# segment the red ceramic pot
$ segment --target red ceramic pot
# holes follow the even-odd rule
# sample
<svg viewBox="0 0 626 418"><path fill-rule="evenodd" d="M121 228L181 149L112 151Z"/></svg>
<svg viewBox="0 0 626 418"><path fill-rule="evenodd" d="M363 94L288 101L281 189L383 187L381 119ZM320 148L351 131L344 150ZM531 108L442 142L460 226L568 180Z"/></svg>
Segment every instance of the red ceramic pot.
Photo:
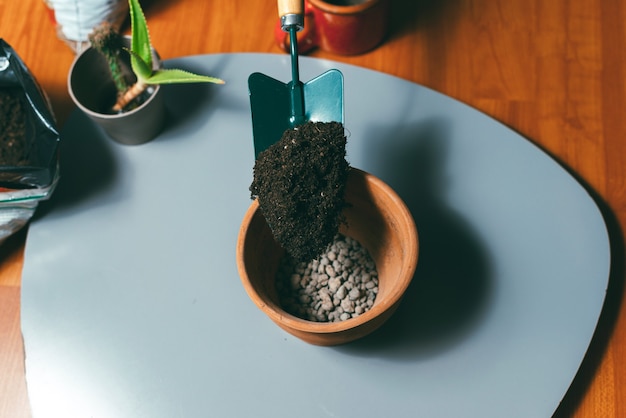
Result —
<svg viewBox="0 0 626 418"><path fill-rule="evenodd" d="M390 0L305 0L305 29L298 33L298 44L300 53L305 53L316 47L338 55L357 55L368 51L376 47L383 41L387 31L389 18ZM289 45L288 34L281 29L278 21L275 30L276 41L280 47L289 53Z"/></svg>
<svg viewBox="0 0 626 418"><path fill-rule="evenodd" d="M314 15L316 42L320 48L326 51L340 55L355 55L369 51L381 43L385 36L389 17L389 0L308 0L307 10L311 9Z"/></svg>

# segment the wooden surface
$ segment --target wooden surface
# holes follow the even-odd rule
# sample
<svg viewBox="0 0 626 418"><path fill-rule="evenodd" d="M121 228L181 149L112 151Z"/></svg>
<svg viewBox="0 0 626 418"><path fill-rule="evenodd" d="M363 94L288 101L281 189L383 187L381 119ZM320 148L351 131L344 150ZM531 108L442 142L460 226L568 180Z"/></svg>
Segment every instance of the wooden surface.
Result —
<svg viewBox="0 0 626 418"><path fill-rule="evenodd" d="M334 56L318 51L311 54L374 69L425 85L479 109L524 135L558 160L582 182L596 199L606 219L613 249L613 262L606 304L587 357L556 415L560 417L626 417L626 310L624 306L624 227L626 223L626 126L624 122L626 103L626 4L616 0L394 0L390 34L383 45L371 52L355 57ZM277 15L276 2L271 0L143 0L143 4L154 44L164 58L222 52L280 52L274 43L273 32ZM66 77L74 53L57 38L43 0L0 0L0 35L15 48L48 94L61 126L73 108L66 89ZM0 418L29 417L29 410L24 373L24 357L20 329L20 282L26 231L22 231L0 247Z"/></svg>

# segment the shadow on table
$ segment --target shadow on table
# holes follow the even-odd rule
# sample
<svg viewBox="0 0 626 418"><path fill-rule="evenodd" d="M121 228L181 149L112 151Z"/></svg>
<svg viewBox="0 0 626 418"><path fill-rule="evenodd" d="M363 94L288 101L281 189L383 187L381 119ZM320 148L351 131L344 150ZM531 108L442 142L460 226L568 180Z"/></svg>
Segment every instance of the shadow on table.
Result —
<svg viewBox="0 0 626 418"><path fill-rule="evenodd" d="M61 166L59 183L49 201L42 202L35 214L34 220L44 216L51 211L61 209L70 209L107 189L114 183L118 172L117 163L112 153L110 139L104 132L83 113L78 110L73 111L61 132L60 153L60 166Z"/></svg>
<svg viewBox="0 0 626 418"><path fill-rule="evenodd" d="M590 194L599 208L606 224L611 252L611 263L606 298L599 318L598 323L589 347L581 365L568 391L553 416L555 418L564 418L573 416L590 386L599 368L614 331L624 299L624 280L626 275L624 233L617 218L609 206L599 194L594 190L575 172L569 170L570 174L576 178L586 189Z"/></svg>
<svg viewBox="0 0 626 418"><path fill-rule="evenodd" d="M167 106L167 119L164 132L173 131L177 129L194 130L194 123L203 123L212 116L216 110L230 110L241 112L241 104L234 103L231 96L224 94L220 96L219 105L215 104L216 96L220 95L226 87L212 83L185 83L181 84L164 85L164 95ZM202 75L225 78L226 74L224 68L234 56L225 55L214 63L210 68L202 57L188 57L184 59L173 59L165 62L165 68L175 68ZM173 135L177 140L181 139ZM249 112L246 107L245 112Z"/></svg>
<svg viewBox="0 0 626 418"><path fill-rule="evenodd" d="M105 191L109 191L116 183L124 162L119 160L124 154L115 152L114 147L124 147L129 149L146 145L131 146L119 145L83 113L76 108L68 119L61 133L60 155L61 167L61 177L59 183L50 200L42 203L37 212L34 219L40 218L51 211L62 208L70 209ZM213 105L216 95L220 93L222 86L209 83L202 83L167 85L163 86L166 103L165 125L162 132L152 141L161 141L170 140L183 141L186 135L176 135L175 130L193 131L193 124L205 123L216 109L232 108L238 112L237 104L229 101L228 97L222 100L219 106ZM182 61L175 60L166 65L205 75L208 71L201 58ZM209 69L217 74L222 72L222 67L227 64L227 57L217 62L216 67ZM107 196L111 202L123 196L114 193Z"/></svg>
<svg viewBox="0 0 626 418"><path fill-rule="evenodd" d="M468 223L446 203L447 185L444 170L446 166L447 131L443 121L432 120L404 129L406 138L394 138L393 147L384 141L366 144L372 160L367 167L373 167L370 171L389 184L403 199L412 213L418 229L420 254L414 278L398 310L381 329L366 338L336 349L349 354L382 356L400 360L407 358L426 357L439 354L455 344L471 331L480 318L489 297L492 285L488 259L481 241ZM375 132L369 132L372 138L385 137Z"/></svg>

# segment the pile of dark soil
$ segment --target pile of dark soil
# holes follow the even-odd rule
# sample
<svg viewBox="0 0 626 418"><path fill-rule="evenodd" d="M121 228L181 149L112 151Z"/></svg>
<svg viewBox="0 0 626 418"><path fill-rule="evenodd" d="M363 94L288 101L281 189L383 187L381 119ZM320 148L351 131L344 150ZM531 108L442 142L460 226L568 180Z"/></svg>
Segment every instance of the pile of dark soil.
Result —
<svg viewBox="0 0 626 418"><path fill-rule="evenodd" d="M25 124L26 116L25 110L21 98L22 94L20 89L14 88L0 88L0 166L23 166L29 164L29 150L25 134L26 128Z"/></svg>
<svg viewBox="0 0 626 418"><path fill-rule="evenodd" d="M260 208L276 240L290 256L299 261L309 261L322 254L338 232L340 224L345 221L341 213L346 204L344 198L345 185L350 167L345 158L346 152L346 141L343 125L337 122L308 122L298 127L285 131L280 141L258 155L254 168L254 178L250 188L252 197L258 199Z"/></svg>

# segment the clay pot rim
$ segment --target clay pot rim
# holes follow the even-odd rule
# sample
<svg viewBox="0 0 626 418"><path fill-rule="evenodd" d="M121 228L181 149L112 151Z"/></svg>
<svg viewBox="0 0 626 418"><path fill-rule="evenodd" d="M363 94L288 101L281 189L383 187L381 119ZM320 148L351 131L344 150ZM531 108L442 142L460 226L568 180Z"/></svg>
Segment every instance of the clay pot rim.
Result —
<svg viewBox="0 0 626 418"><path fill-rule="evenodd" d="M373 7L380 3L383 0L366 0L359 4L343 6L332 4L325 1L319 0L308 0L312 5L327 13L342 15L355 14L360 13Z"/></svg>
<svg viewBox="0 0 626 418"><path fill-rule="evenodd" d="M407 256L407 261L403 266L400 275L402 282L399 286L394 286L393 291L380 301L376 301L370 309L357 317L337 322L316 322L303 319L288 313L281 307L273 303L268 303L260 298L250 281L246 271L243 259L244 249L244 238L248 228L259 207L258 200L254 200L245 213L237 243L237 266L241 280L248 295L258 307L276 323L303 332L318 334L325 334L345 332L358 327L371 321L397 306L411 282L413 278L418 259L418 235L414 220L407 206L392 188L374 175L353 167L350 169L355 174L363 177L370 189L386 195L393 201L408 232L409 238Z"/></svg>

